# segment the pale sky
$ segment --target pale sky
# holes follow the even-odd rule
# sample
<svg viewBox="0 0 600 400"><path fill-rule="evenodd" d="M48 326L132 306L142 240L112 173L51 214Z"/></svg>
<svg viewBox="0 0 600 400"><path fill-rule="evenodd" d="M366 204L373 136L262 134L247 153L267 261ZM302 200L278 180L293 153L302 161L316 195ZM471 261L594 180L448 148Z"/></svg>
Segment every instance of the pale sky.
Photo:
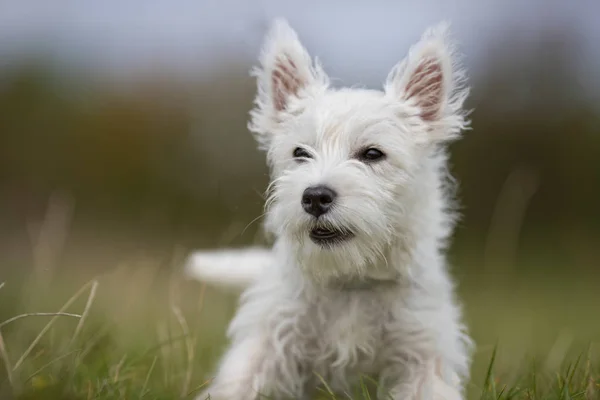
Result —
<svg viewBox="0 0 600 400"><path fill-rule="evenodd" d="M415 42L426 27L444 19L451 22L469 68L476 69L485 59L490 41L509 32L521 36L524 43L539 41L542 28L552 26L573 28L579 37L577 59L573 60L574 67L592 81L600 81L600 1L594 0L420 0L416 1L382 0L375 1L329 0L289 1L285 0L61 0L0 0L0 63L10 62L27 53L36 50L68 64L95 68L99 73L116 74L151 65L165 66L185 74L201 74L223 57L239 57L250 65L255 61L267 22L277 16L285 16L296 30L312 55L318 55L331 75L352 82L359 80L383 79L390 68L404 56L408 47Z"/></svg>

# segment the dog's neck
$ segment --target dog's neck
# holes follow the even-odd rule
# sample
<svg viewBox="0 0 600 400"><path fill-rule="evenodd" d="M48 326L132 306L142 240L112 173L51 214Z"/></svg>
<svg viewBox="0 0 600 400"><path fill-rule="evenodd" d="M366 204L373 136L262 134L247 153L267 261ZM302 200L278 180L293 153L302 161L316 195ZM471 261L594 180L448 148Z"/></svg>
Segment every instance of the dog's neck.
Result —
<svg viewBox="0 0 600 400"><path fill-rule="evenodd" d="M391 245L381 254L381 258L370 261L367 265L357 266L346 265L343 260L332 258L325 255L311 259L308 263L301 253L297 253L297 244L293 239L281 238L276 243L275 249L279 256L286 260L282 264L292 269L288 271L292 280L301 280L318 290L351 291L363 291L394 287L400 285L405 280L403 274L408 268L410 256L403 251L407 247L396 244Z"/></svg>
<svg viewBox="0 0 600 400"><path fill-rule="evenodd" d="M341 291L368 291L394 287L398 286L400 283L399 279L393 278L384 278L370 277L342 277L330 279L325 286L329 289Z"/></svg>

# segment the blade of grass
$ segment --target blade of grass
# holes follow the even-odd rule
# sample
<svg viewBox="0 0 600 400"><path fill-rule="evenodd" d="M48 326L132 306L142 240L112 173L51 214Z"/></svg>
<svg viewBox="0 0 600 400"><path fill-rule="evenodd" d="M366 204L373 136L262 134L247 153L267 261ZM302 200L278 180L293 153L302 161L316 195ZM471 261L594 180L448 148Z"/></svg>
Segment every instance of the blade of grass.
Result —
<svg viewBox="0 0 600 400"><path fill-rule="evenodd" d="M371 397L363 377L361 375L360 382L360 383L362 395L363 396L365 400L371 400Z"/></svg>
<svg viewBox="0 0 600 400"><path fill-rule="evenodd" d="M314 374L315 374L323 385L327 393L331 396L332 396L332 399L336 399L335 393L332 390L326 382L324 378L319 374L315 372Z"/></svg>
<svg viewBox="0 0 600 400"><path fill-rule="evenodd" d="M534 399L536 399L538 398L537 393L537 365L534 358L532 369L533 367L532 380L532 387Z"/></svg>
<svg viewBox="0 0 600 400"><path fill-rule="evenodd" d="M32 379L42 371L51 365L67 357L80 351L81 350L75 350L73 351L72 351L57 357L45 364L25 379L24 383L26 383Z"/></svg>
<svg viewBox="0 0 600 400"><path fill-rule="evenodd" d="M525 388L514 387L510 389L506 396L506 400L510 400L514 398L519 395L525 391Z"/></svg>
<svg viewBox="0 0 600 400"><path fill-rule="evenodd" d="M4 340L1 331L0 332L0 358L1 356L6 370L8 380L11 387L12 388L14 388L14 383L12 373L12 369L11 365L6 349Z"/></svg>
<svg viewBox="0 0 600 400"><path fill-rule="evenodd" d="M497 349L498 345L496 344L493 349L492 355L487 369L486 376L484 381L484 385L481 397L481 399L485 399L486 394L487 395L493 380L492 376L493 372L493 368L495 363L497 353Z"/></svg>
<svg viewBox="0 0 600 400"><path fill-rule="evenodd" d="M21 366L23 362L48 330L50 329L56 320L57 320L58 316L54 316L42 330L26 350L15 364L12 371L15 371ZM85 285L68 300L58 312L62 313L72 305L88 288L94 281L89 282Z"/></svg>
<svg viewBox="0 0 600 400"><path fill-rule="evenodd" d="M77 314L61 312L40 312L36 313L27 313L18 315L10 318L0 323L0 328L1 328L17 320L29 317L44 316L51 316L55 317L62 316L70 317L81 318L81 315Z"/></svg>
<svg viewBox="0 0 600 400"><path fill-rule="evenodd" d="M171 308L180 326L184 336L186 337L185 343L186 345L187 360L187 364L186 372L183 384L181 391L181 398L185 397L185 394L189 391L189 387L191 382L193 365L195 350L195 340L191 337L189 327L181 311L177 306L173 304Z"/></svg>
<svg viewBox="0 0 600 400"><path fill-rule="evenodd" d="M147 387L149 380L154 368L158 357L156 356L155 356L148 372L145 379L144 384L140 393L139 399L140 398L141 400L146 393Z"/></svg>
<svg viewBox="0 0 600 400"><path fill-rule="evenodd" d="M205 382L201 383L201 384L190 391L185 395L185 398L187 398L193 394L199 391L212 381L210 380L206 380Z"/></svg>
<svg viewBox="0 0 600 400"><path fill-rule="evenodd" d="M81 331L89 313L92 304L95 298L98 285L98 281L94 280L91 284L90 294L89 295L83 312L72 337L67 348L71 348Z"/></svg>
<svg viewBox="0 0 600 400"><path fill-rule="evenodd" d="M499 399L503 396L502 395L506 389L507 387L507 385L505 384L500 391L496 397L496 400L501 400Z"/></svg>
<svg viewBox="0 0 600 400"><path fill-rule="evenodd" d="M125 362L126 358L127 358L127 354L125 354L121 359L117 365L116 364L115 371L113 381L114 383L118 382L119 376L120 371Z"/></svg>

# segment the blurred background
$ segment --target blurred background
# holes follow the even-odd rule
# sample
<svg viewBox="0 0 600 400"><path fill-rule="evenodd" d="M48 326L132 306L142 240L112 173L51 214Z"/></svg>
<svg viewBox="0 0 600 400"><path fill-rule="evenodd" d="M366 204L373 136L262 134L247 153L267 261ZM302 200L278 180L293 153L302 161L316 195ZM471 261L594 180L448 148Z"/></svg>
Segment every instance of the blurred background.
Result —
<svg viewBox="0 0 600 400"><path fill-rule="evenodd" d="M318 57L336 85L362 85L379 89L387 74L428 26L449 19L469 73L472 94L466 107L472 108L472 130L451 147L452 171L459 181L463 217L457 229L450 257L471 329L483 361L497 342L508 365L530 354L552 355L600 341L600 88L600 2L548 0L369 1L119 0L90 1L76 0L2 0L0 6L0 280L19 294L1 301L5 313L27 309L18 299L33 293L20 277L35 275L49 287L68 278L83 279L131 267L156 271L159 280L180 272L178 260L194 249L267 243L255 218L261 214L268 174L263 155L258 152L245 126L256 86L248 72L255 63L265 30L273 17L286 16L311 54ZM236 294L209 289L210 302L203 315L215 318L219 338L234 307ZM133 277L113 281L112 293L118 298L141 284Z"/></svg>

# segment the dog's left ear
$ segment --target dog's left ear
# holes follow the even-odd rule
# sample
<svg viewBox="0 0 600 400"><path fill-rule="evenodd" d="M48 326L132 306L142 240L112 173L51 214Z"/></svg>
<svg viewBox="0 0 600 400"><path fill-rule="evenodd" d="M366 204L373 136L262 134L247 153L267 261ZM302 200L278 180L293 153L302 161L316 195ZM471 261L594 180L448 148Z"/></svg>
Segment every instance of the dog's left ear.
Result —
<svg viewBox="0 0 600 400"><path fill-rule="evenodd" d="M464 77L463 71L457 66L454 51L447 38L449 25L445 22L427 30L419 42L410 49L408 56L391 71L385 83L385 93L414 106L421 120L427 124L430 135L429 139L446 140L455 138L466 124L462 108L464 101L468 94L468 89L463 87Z"/></svg>
<svg viewBox="0 0 600 400"><path fill-rule="evenodd" d="M318 64L313 65L311 58L306 50L300 42L296 33L284 19L276 19L267 35L260 57L260 66L252 71L257 80L257 87L258 91L255 101L255 106L251 113L249 128L254 134L262 149L267 149L272 136L281 122L289 115L295 112L291 108L293 101L308 96L311 88L322 87L327 84L326 76Z"/></svg>

